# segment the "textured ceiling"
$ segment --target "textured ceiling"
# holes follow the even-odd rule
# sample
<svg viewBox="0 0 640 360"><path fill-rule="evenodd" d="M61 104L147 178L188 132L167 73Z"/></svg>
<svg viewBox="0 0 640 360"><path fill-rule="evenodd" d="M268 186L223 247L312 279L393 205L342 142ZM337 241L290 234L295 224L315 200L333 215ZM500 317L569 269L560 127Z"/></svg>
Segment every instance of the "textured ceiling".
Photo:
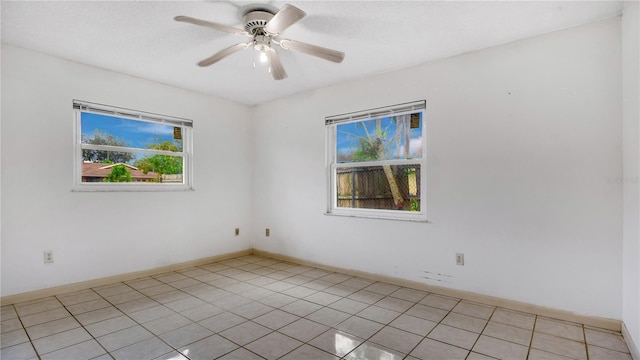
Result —
<svg viewBox="0 0 640 360"><path fill-rule="evenodd" d="M82 63L248 104L258 104L296 93L402 68L589 22L620 15L622 6L620 1L561 1L557 2L477 1L466 2L446 1L290 1L309 15L285 31L282 37L345 51L346 57L340 65L303 54L277 48L289 78L275 82L265 70L253 68L253 49L247 49L206 68L196 67L197 62L228 46L247 41L243 37L171 20L177 15L186 15L242 28L241 14L255 2L223 1L3 1L1 5L1 34L3 43L34 50ZM287 2L267 1L267 5L277 10Z"/></svg>

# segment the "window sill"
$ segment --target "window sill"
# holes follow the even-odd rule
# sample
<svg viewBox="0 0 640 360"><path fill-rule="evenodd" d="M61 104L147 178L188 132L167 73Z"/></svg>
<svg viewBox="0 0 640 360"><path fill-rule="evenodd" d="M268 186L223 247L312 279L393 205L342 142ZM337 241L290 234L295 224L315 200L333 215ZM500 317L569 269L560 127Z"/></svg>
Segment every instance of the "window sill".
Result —
<svg viewBox="0 0 640 360"><path fill-rule="evenodd" d="M146 185L142 186L138 185L127 185L107 186L100 184L102 185L77 185L72 188L70 192L167 192L190 191L195 191L195 189L188 185L161 185L163 186Z"/></svg>
<svg viewBox="0 0 640 360"><path fill-rule="evenodd" d="M334 213L329 212L325 212L324 215L329 216L343 217L360 218L370 219L383 220L391 220L402 221L422 223L431 223L426 219L412 218L408 218L388 216L371 215L359 214Z"/></svg>

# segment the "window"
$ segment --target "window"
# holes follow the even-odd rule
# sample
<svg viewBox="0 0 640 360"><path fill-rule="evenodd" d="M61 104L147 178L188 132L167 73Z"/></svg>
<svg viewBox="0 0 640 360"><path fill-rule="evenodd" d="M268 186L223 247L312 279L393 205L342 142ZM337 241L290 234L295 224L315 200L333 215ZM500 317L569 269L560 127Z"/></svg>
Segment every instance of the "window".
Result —
<svg viewBox="0 0 640 360"><path fill-rule="evenodd" d="M327 135L328 203L327 214L351 216L426 221L426 198L425 194L426 182L426 153L424 117L425 101L415 102L348 114L327 117L325 120Z"/></svg>
<svg viewBox="0 0 640 360"><path fill-rule="evenodd" d="M192 190L192 121L176 118L74 100L73 105L75 117L75 157L74 190L83 191L133 191L156 190Z"/></svg>

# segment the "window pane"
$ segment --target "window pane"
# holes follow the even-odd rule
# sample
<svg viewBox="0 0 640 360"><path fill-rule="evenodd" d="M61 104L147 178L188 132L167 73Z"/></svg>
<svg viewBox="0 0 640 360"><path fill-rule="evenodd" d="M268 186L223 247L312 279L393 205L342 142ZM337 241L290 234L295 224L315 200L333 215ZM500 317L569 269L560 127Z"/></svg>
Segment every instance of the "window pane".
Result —
<svg viewBox="0 0 640 360"><path fill-rule="evenodd" d="M183 158L179 156L153 155L138 153L117 152L96 150L82 150L83 154L83 158L103 159L99 161L82 161L82 183L125 182L148 183L183 183Z"/></svg>
<svg viewBox="0 0 640 360"><path fill-rule="evenodd" d="M336 159L337 163L399 159L422 159L422 113L415 113L367 120L336 125Z"/></svg>
<svg viewBox="0 0 640 360"><path fill-rule="evenodd" d="M420 211L420 164L404 165L366 166L336 168L337 207L342 208L382 209L389 210Z"/></svg>
<svg viewBox="0 0 640 360"><path fill-rule="evenodd" d="M92 113L82 112L81 117L82 144L104 145L173 151L182 151L182 128L168 125L115 117ZM84 159L92 161L101 161L101 159Z"/></svg>

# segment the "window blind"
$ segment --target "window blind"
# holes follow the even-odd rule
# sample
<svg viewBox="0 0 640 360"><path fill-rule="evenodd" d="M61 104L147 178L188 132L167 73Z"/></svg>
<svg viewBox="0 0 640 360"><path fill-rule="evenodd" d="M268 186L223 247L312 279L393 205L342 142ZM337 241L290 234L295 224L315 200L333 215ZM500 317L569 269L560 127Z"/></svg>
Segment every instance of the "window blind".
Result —
<svg viewBox="0 0 640 360"><path fill-rule="evenodd" d="M161 123L174 126L183 127L193 127L193 123L192 120L185 119L163 115L143 112L129 109L94 103L77 100L73 100L73 108L78 110L92 112L117 117L123 117L145 121Z"/></svg>
<svg viewBox="0 0 640 360"><path fill-rule="evenodd" d="M325 118L325 125L331 125L359 120L379 118L381 117L421 110L426 108L426 100L421 100L419 101L405 103L384 107L361 111L344 114L330 116Z"/></svg>

